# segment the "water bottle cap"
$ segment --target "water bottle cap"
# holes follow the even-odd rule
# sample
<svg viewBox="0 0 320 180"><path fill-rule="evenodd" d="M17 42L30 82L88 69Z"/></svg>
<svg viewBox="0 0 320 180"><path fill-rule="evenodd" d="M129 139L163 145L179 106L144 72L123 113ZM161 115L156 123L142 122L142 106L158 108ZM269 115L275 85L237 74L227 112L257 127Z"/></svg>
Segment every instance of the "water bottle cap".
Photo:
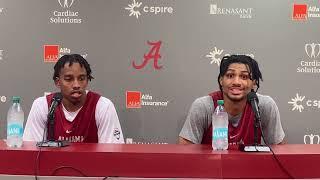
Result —
<svg viewBox="0 0 320 180"><path fill-rule="evenodd" d="M224 105L224 100L217 100L218 105Z"/></svg>
<svg viewBox="0 0 320 180"><path fill-rule="evenodd" d="M12 98L12 102L15 103L20 103L20 98L21 100L20 96L13 96Z"/></svg>

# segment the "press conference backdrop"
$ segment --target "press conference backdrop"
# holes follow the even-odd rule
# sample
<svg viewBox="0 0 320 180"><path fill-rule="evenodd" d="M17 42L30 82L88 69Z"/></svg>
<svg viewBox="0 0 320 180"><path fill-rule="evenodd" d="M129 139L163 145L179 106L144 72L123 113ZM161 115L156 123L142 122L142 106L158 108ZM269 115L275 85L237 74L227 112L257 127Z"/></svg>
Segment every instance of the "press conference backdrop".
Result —
<svg viewBox="0 0 320 180"><path fill-rule="evenodd" d="M124 134L127 143L175 143L193 101L197 98L218 89L217 79L220 60L226 54L247 54L257 60L261 68L264 80L258 93L270 95L277 102L281 115L281 119L288 143L319 143L320 127L319 115L320 105L320 86L319 82L320 64L320 2L316 0L309 1L271 0L266 1L244 0L197 0L60 0L0 0L0 118L1 139L6 137L6 114L11 102L11 96L22 96L22 104L26 118L34 99L48 92L58 91L52 80L54 62L64 54L79 53L89 61L93 70L94 79L90 84L89 88L112 100L117 110Z"/></svg>

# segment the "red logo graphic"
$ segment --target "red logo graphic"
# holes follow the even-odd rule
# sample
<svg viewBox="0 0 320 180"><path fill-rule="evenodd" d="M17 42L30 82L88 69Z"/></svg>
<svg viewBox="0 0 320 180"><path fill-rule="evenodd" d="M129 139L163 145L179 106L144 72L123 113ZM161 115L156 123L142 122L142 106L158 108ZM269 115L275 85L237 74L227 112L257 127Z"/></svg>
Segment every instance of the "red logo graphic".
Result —
<svg viewBox="0 0 320 180"><path fill-rule="evenodd" d="M153 42L147 41L148 45L152 46L151 47L150 52L149 50L148 54L144 54L144 59L142 64L140 65L136 65L135 61L134 63L134 60L132 64L135 69L141 69L146 66L147 63L152 59L154 60L153 67L158 70L162 68L163 67L158 65L158 61L161 57L161 55L159 53L162 41Z"/></svg>
<svg viewBox="0 0 320 180"><path fill-rule="evenodd" d="M126 91L126 108L141 108L141 92L137 91Z"/></svg>
<svg viewBox="0 0 320 180"><path fill-rule="evenodd" d="M58 60L59 56L59 45L44 45L44 62L56 62Z"/></svg>
<svg viewBox="0 0 320 180"><path fill-rule="evenodd" d="M305 4L294 4L293 7L293 20L307 20L307 5Z"/></svg>

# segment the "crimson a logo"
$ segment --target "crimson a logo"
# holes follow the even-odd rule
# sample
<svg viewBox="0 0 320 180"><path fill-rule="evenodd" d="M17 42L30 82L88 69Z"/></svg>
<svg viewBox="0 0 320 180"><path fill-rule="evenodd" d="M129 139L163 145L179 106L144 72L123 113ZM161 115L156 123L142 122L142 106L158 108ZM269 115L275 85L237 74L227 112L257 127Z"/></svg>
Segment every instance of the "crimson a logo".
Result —
<svg viewBox="0 0 320 180"><path fill-rule="evenodd" d="M58 0L59 3L62 8L70 8L74 2L74 0Z"/></svg>
<svg viewBox="0 0 320 180"><path fill-rule="evenodd" d="M158 64L159 62L160 57L161 59L160 50L162 42L161 41L153 42L147 41L147 44L151 47L148 53L146 54L144 54L143 61L141 64L137 64L133 59L132 64L132 66L136 69L141 69L145 67L149 61L153 60L153 65L154 69L159 70L163 67Z"/></svg>

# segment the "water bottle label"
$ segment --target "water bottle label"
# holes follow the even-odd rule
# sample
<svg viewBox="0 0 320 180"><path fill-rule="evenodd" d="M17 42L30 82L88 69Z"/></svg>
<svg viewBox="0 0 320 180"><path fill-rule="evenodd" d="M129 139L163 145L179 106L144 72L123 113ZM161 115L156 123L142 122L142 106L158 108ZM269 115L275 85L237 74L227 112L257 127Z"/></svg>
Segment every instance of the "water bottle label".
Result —
<svg viewBox="0 0 320 180"><path fill-rule="evenodd" d="M213 136L213 140L219 140L217 139L227 138L228 136L228 128L222 127L224 128L214 128Z"/></svg>
<svg viewBox="0 0 320 180"><path fill-rule="evenodd" d="M9 124L7 128L7 136L17 136L22 137L23 135L23 127L19 124Z"/></svg>

